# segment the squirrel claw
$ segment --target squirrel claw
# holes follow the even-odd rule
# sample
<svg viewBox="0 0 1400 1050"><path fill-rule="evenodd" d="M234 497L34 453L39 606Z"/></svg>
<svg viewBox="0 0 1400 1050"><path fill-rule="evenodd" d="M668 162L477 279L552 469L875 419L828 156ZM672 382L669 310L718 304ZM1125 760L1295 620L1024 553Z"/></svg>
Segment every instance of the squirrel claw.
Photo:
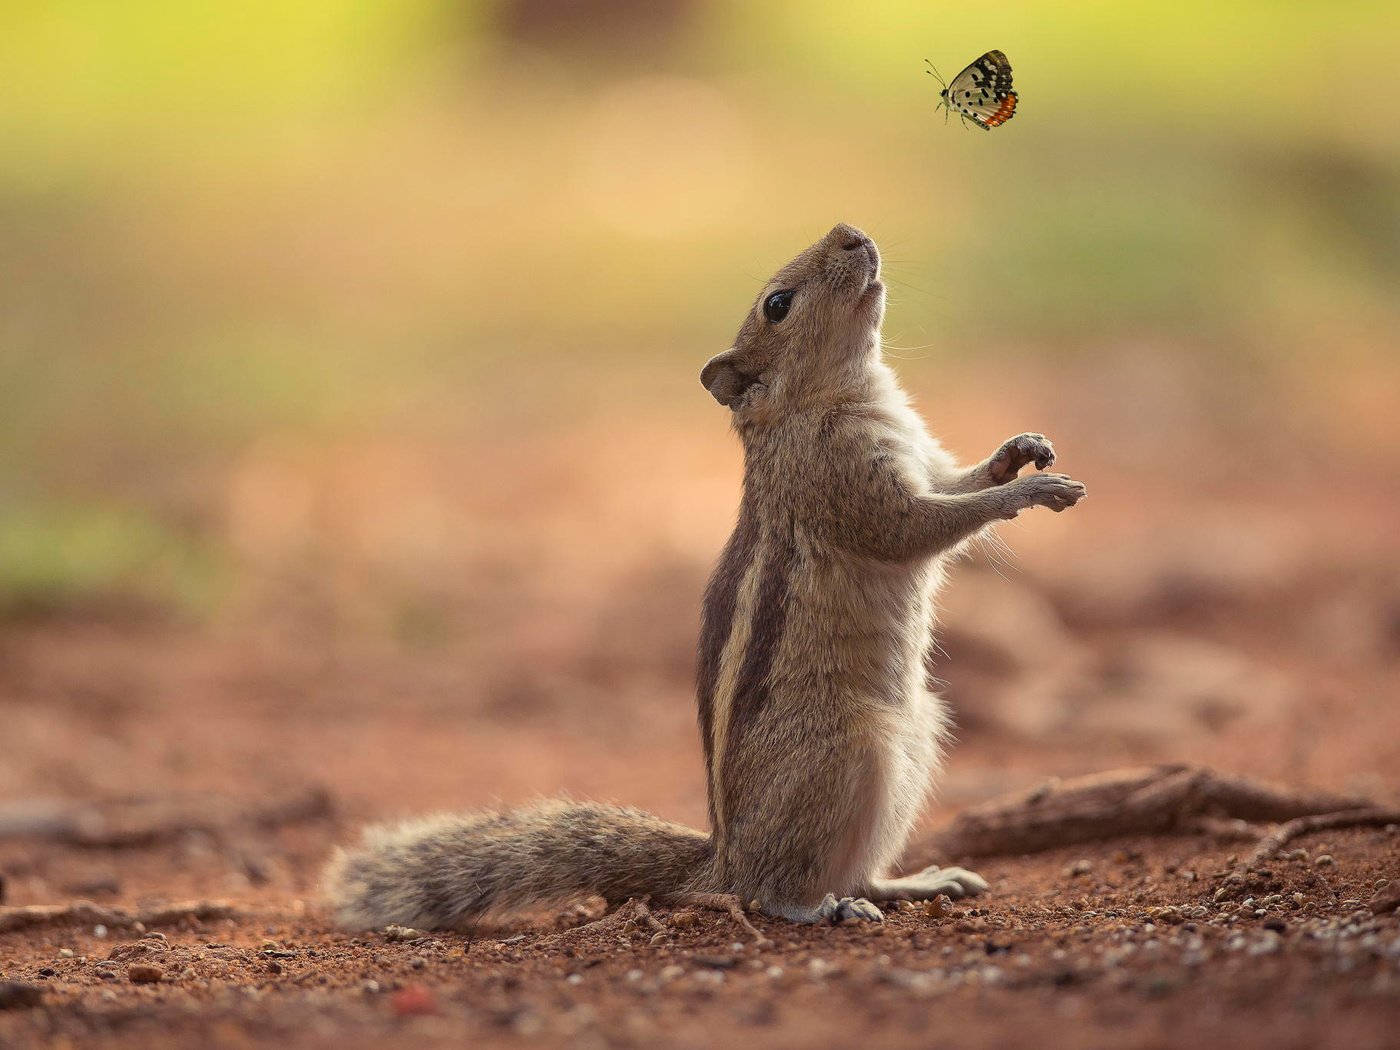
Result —
<svg viewBox="0 0 1400 1050"><path fill-rule="evenodd" d="M1044 470L1053 465L1056 457L1053 445L1044 435L1036 433L1026 433L1007 440L988 461L987 468L994 484L1002 484L1015 478L1020 470L1028 464L1034 464L1037 470Z"/></svg>
<svg viewBox="0 0 1400 1050"><path fill-rule="evenodd" d="M839 900L829 892L817 908L819 916L836 925L848 919L853 919L872 922L883 922L884 918L883 913L866 898L844 897Z"/></svg>

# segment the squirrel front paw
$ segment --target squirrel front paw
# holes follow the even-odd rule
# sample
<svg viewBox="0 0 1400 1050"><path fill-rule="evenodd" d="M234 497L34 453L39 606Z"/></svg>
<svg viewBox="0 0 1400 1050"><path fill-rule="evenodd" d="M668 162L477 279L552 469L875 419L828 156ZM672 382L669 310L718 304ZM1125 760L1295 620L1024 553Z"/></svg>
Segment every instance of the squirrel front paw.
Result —
<svg viewBox="0 0 1400 1050"><path fill-rule="evenodd" d="M1006 440L987 462L987 470L993 484L1003 484L1012 480L1024 466L1033 463L1038 470L1045 470L1055 462L1055 453L1053 445L1044 435L1036 433L1026 433Z"/></svg>
<svg viewBox="0 0 1400 1050"><path fill-rule="evenodd" d="M1058 513L1075 505L1087 495L1086 487L1066 475L1041 473L1015 479L1002 490L1007 497L1003 518L1014 518L1020 511L1036 506L1044 506Z"/></svg>

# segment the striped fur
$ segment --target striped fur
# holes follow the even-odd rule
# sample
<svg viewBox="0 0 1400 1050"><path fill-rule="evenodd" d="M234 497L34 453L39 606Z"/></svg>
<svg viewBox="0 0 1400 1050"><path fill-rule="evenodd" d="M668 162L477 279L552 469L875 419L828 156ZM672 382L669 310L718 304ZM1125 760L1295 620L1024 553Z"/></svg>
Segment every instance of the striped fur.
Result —
<svg viewBox="0 0 1400 1050"><path fill-rule="evenodd" d="M737 527L726 546L712 575L705 594L697 668L697 690L698 714L706 764L710 822L713 828L719 824L716 806L719 795L715 768L716 750L714 744L715 694L719 686L723 655L733 630L740 589L753 561L758 538L756 517L746 504L741 510ZM727 700L721 707L727 725Z"/></svg>
<svg viewBox="0 0 1400 1050"><path fill-rule="evenodd" d="M693 892L737 894L776 916L808 922L846 915L878 919L878 909L854 896L912 897L980 891L986 883L960 868L887 880L931 787L949 736L947 709L927 688L925 667L933 642L934 599L948 558L983 527L1036 505L1062 511L1084 495L1083 487L1059 474L1016 475L1025 465L1050 466L1054 450L1041 435L1019 435L972 469L960 469L929 435L879 355L884 302L877 249L860 231L840 225L781 270L758 297L732 348L706 364L701 381L731 413L745 452L744 491L737 524L706 589L697 664L698 715L706 759L712 832L709 836L624 807L558 801L508 813L441 817L368 832L361 846L338 855L328 872L326 892L341 922L356 927L402 924L463 929L484 915L597 893L612 901L643 895L671 901ZM773 293L783 293L781 310L766 308Z"/></svg>
<svg viewBox="0 0 1400 1050"><path fill-rule="evenodd" d="M1013 481L1020 467L1049 455L1029 445L968 470L959 469L926 430L880 357L879 326L884 311L878 252L861 232L842 225L778 273L761 294L732 347L706 365L701 381L730 409L746 455L741 519L707 591L699 659L702 732L710 776L713 854L704 883L758 900L771 913L805 918L827 893L850 894L877 884L899 854L931 788L949 734L943 701L927 691L925 665L933 645L934 599L947 559L981 528L1036 503L1071 503L1081 490L1074 482L1047 475ZM785 315L776 320L763 309L768 296L791 291Z"/></svg>

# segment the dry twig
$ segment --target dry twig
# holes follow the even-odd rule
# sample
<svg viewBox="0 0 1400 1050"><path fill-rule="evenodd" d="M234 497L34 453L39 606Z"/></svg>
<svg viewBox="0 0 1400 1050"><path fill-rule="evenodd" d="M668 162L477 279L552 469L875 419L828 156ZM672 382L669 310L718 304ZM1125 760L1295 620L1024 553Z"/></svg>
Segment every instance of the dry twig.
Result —
<svg viewBox="0 0 1400 1050"><path fill-rule="evenodd" d="M1400 809L1380 808L1364 809L1304 816L1280 825L1263 838L1244 866L1248 868L1256 867L1270 860L1287 844L1300 836L1317 831L1353 827L1370 827L1400 824Z"/></svg>
<svg viewBox="0 0 1400 1050"><path fill-rule="evenodd" d="M755 944L767 944L768 940L751 922L745 913L743 903L738 896L732 894L695 892L684 894L673 902L677 907L690 906L697 907L726 914L752 938Z"/></svg>
<svg viewBox="0 0 1400 1050"><path fill-rule="evenodd" d="M993 800L963 812L945 832L932 838L931 847L943 857L970 857L1034 852L1066 845L1121 836L1206 830L1211 833L1228 828L1235 838L1246 832L1237 822L1276 822L1317 815L1337 816L1369 810L1370 801L1321 792L1293 790L1244 777L1228 776L1200 767L1169 765L1157 767L1121 769L1047 784L1028 793Z"/></svg>
<svg viewBox="0 0 1400 1050"><path fill-rule="evenodd" d="M0 934L38 927L72 924L90 926L102 925L112 929L125 929L176 925L184 921L198 922L238 917L243 913L229 903L208 901L182 902L131 912L120 909L103 907L87 901L79 901L66 905L42 905L15 907L0 907Z"/></svg>
<svg viewBox="0 0 1400 1050"><path fill-rule="evenodd" d="M24 837L42 838L86 848L120 848L143 847L196 832L219 836L241 828L267 829L328 816L333 811L329 793L318 788L258 803L218 796L186 798L163 797L110 800L88 804L23 801L0 805L0 839Z"/></svg>

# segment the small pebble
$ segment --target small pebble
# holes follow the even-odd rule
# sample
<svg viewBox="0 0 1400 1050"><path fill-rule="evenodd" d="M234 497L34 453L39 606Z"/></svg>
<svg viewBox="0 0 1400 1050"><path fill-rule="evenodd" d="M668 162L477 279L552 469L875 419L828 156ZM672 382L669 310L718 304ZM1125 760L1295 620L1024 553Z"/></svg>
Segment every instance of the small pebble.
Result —
<svg viewBox="0 0 1400 1050"><path fill-rule="evenodd" d="M808 964L808 969L811 976L817 979L822 979L830 975L834 975L839 973L839 967L826 960L818 958L813 958Z"/></svg>
<svg viewBox="0 0 1400 1050"><path fill-rule="evenodd" d="M164 970L159 966L147 963L130 963L127 968L127 979L133 983L142 984L152 984L161 982L165 975Z"/></svg>
<svg viewBox="0 0 1400 1050"><path fill-rule="evenodd" d="M925 901L923 906L925 917L937 919L948 917L954 914L950 898L943 894L939 894L929 901Z"/></svg>
<svg viewBox="0 0 1400 1050"><path fill-rule="evenodd" d="M438 1009L436 1001L431 991L422 985L409 985L394 993L390 1000L390 1008L396 1016L402 1017L435 1014Z"/></svg>
<svg viewBox="0 0 1400 1050"><path fill-rule="evenodd" d="M1315 859L1315 865L1321 867L1328 867L1335 866L1335 860L1330 854L1322 854Z"/></svg>
<svg viewBox="0 0 1400 1050"><path fill-rule="evenodd" d="M1386 914L1400 910L1400 885L1389 883L1388 885L1379 889L1371 899L1369 903L1370 912L1375 915Z"/></svg>
<svg viewBox="0 0 1400 1050"><path fill-rule="evenodd" d="M715 970L731 969L737 965L737 960L730 956L697 954L691 957L693 964Z"/></svg>
<svg viewBox="0 0 1400 1050"><path fill-rule="evenodd" d="M1268 931L1265 936L1249 945L1247 950L1249 955L1256 956L1271 954L1279 950L1281 943L1281 938L1272 931Z"/></svg>

